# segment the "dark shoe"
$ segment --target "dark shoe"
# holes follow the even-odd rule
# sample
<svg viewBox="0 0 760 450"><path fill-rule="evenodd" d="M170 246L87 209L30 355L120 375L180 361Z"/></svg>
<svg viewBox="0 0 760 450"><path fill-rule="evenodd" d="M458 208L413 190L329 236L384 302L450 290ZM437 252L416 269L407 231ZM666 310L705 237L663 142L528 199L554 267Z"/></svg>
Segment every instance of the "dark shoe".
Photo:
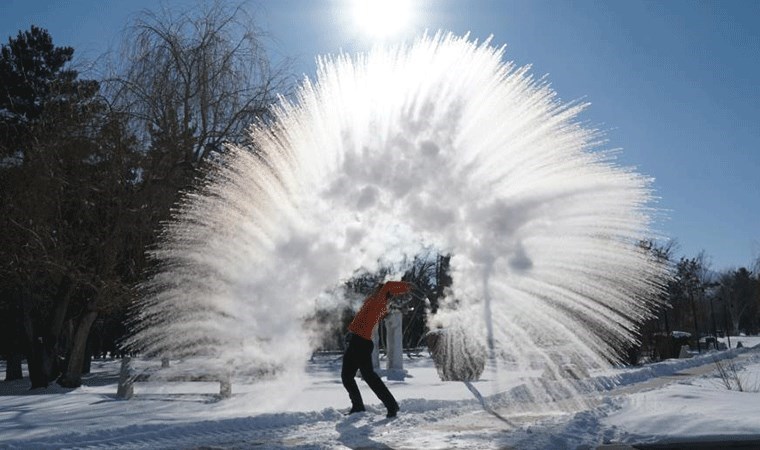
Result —
<svg viewBox="0 0 760 450"><path fill-rule="evenodd" d="M360 407L352 407L351 410L346 413L346 415L348 415L360 412L364 412L365 410L366 409L362 406Z"/></svg>
<svg viewBox="0 0 760 450"><path fill-rule="evenodd" d="M399 411L399 408L397 404L395 407L388 408L388 410L386 416L388 418L393 418L397 416L397 412Z"/></svg>

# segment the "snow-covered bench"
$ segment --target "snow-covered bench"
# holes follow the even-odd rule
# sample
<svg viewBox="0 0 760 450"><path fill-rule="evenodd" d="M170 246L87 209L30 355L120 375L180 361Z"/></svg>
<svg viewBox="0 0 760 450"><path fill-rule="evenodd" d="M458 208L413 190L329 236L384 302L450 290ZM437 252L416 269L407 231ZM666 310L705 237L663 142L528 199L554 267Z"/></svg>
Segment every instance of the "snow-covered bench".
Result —
<svg viewBox="0 0 760 450"><path fill-rule="evenodd" d="M137 374L133 373L132 362L130 357L124 357L122 361L116 397L122 399L130 399L134 394L134 383L140 381L192 382L220 382L220 397L224 399L231 397L231 380L229 374L186 372L180 372L168 370L158 370L144 371ZM162 368L168 368L168 361L162 361Z"/></svg>

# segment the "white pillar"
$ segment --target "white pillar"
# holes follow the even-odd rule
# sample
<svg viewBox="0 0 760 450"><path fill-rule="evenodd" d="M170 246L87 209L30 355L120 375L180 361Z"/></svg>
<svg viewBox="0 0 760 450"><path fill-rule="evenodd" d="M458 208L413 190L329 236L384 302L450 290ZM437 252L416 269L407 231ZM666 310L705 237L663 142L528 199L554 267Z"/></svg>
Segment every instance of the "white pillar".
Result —
<svg viewBox="0 0 760 450"><path fill-rule="evenodd" d="M398 310L391 310L385 319L387 347L387 379L399 381L403 381L405 377L405 372L403 368L403 344L402 313Z"/></svg>
<svg viewBox="0 0 760 450"><path fill-rule="evenodd" d="M122 357L121 365L120 376L117 388L117 398L128 400L134 395L134 390L133 386L134 382L134 378L131 373L131 357L127 356Z"/></svg>

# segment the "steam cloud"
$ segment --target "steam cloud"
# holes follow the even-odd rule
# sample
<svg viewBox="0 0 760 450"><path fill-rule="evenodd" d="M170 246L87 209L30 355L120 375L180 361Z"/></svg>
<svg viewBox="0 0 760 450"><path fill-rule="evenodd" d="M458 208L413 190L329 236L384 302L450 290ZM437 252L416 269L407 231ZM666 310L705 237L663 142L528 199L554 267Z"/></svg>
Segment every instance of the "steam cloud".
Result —
<svg viewBox="0 0 760 450"><path fill-rule="evenodd" d="M422 37L411 45L376 49L365 55L320 58L316 82L304 81L293 103L284 99L276 107L274 124L254 124L250 148L233 148L201 194L188 195L155 254L163 269L148 282L139 306L131 342L149 353L206 354L210 363L245 371L252 366L299 366L310 352L310 337L301 324L303 316L313 311L315 299L349 278L358 268L377 269L378 261L397 262L430 246L452 255L453 287L431 326L452 327L493 349L492 354L508 369L525 370L545 366L556 371L566 355L588 366L604 365L614 346L635 340L636 321L647 316L661 279L658 264L636 246L638 240L649 236L650 180L613 162L608 154L598 149L599 133L582 127L576 119L585 104L563 104L545 82L503 60L504 49L447 34Z"/></svg>

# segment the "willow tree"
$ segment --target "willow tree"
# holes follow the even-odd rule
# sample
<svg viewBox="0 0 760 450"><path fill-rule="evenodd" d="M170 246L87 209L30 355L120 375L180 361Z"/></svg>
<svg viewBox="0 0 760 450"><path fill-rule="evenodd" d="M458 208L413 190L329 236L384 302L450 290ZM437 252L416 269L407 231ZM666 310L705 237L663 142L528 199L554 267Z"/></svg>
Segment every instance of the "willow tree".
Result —
<svg viewBox="0 0 760 450"><path fill-rule="evenodd" d="M247 139L246 131L252 122L267 117L270 106L290 83L285 73L286 63L276 67L271 63L266 47L267 35L256 26L250 14L241 6L232 8L219 1L212 3L204 2L186 11L176 12L165 9L158 12L144 10L127 28L116 72L109 81L117 106L130 114L135 129L150 152L143 176L148 184L159 179L172 182L180 188L187 182L187 171L196 168L210 153L223 151L225 142L238 143Z"/></svg>
<svg viewBox="0 0 760 450"><path fill-rule="evenodd" d="M188 190L203 169L203 162L213 155L224 151L226 143L240 143L247 139L246 129L255 121L266 119L277 95L283 93L291 83L286 73L287 61L277 65L271 63L266 47L268 39L249 12L241 6L235 7L217 2L202 2L182 11L165 9L157 11L143 10L126 28L118 58L106 83L115 107L129 117L130 127L140 140L145 156L141 164L137 207L144 211L140 225L142 233L135 243L137 253L151 245L160 222L168 218L171 206L177 202L182 191ZM138 259L137 268L142 270L145 266L143 257Z"/></svg>
<svg viewBox="0 0 760 450"><path fill-rule="evenodd" d="M140 222L134 224L133 249L134 269L144 274L149 266L143 252L155 241L160 222L169 218L171 208L204 172L205 162L224 152L226 143L243 143L248 139L247 129L253 122L268 119L270 107L279 95L285 95L292 82L287 73L288 61L272 64L266 46L269 42L267 34L257 27L253 16L242 6L232 7L222 2L202 2L182 11L174 10L142 11L126 28L118 58L106 83L115 108L125 113L144 153L141 163L134 209L141 211Z"/></svg>

